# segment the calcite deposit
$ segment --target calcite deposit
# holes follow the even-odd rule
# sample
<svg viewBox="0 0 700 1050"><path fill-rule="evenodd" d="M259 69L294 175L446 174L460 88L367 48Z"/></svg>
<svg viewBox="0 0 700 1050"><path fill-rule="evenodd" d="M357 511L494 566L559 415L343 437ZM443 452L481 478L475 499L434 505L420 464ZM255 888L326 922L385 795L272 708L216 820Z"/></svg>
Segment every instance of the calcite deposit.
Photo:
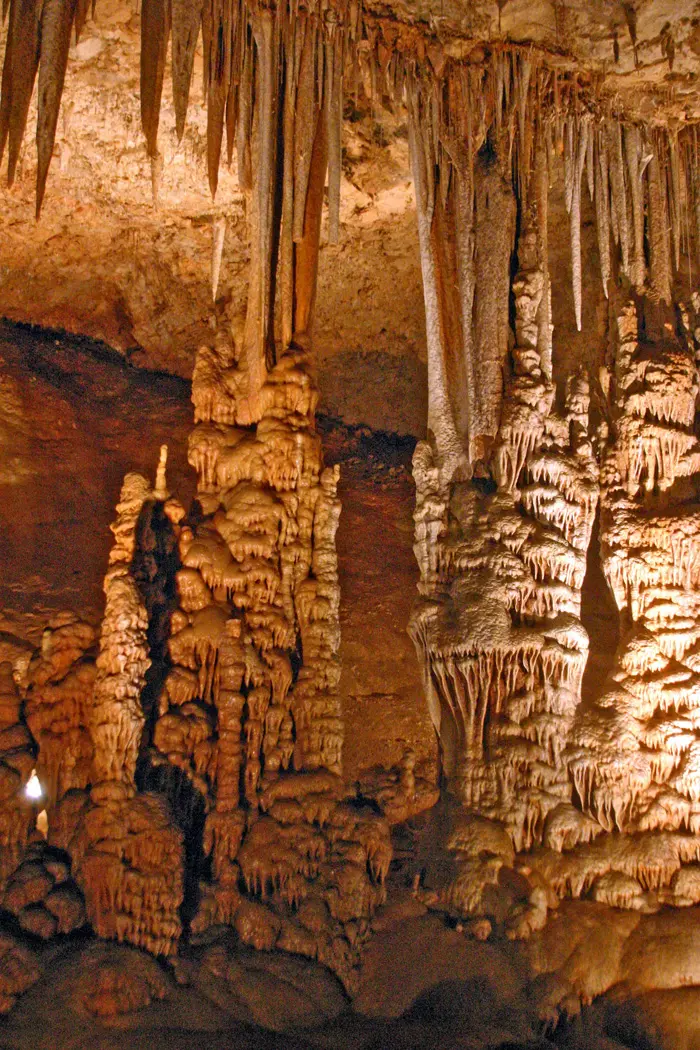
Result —
<svg viewBox="0 0 700 1050"><path fill-rule="evenodd" d="M372 1017L405 1015L406 1029L377 1035L390 1045L432 1045L425 1026L459 998L454 1029L484 1047L537 1040L550 1026L567 1046L585 1045L573 1024L581 1004L623 982L623 995L700 984L700 968L688 944L667 978L631 958L679 927L664 907L687 908L693 930L700 898L700 455L696 409L700 385L700 198L695 60L700 50L696 12L663 21L663 0L596 7L596 44L586 65L571 37L590 22L578 2L554 4L554 36L538 3L524 35L514 5L427 5L319 0L145 0L132 13L100 0L116 50L138 38L138 105L151 214L142 229L168 228L174 158L200 158L212 200L196 220L206 231L206 297L190 369L194 425L186 445L193 486L174 482L163 437L152 478L130 468L121 483L99 617L82 610L51 615L35 650L3 638L0 667L0 1012L7 1012L57 959L60 993L89 1024L142 1009L157 1018L192 998L285 1028L276 1002L256 1008L246 966L275 993L307 972L319 1003L295 1006L295 1016L338 1018L349 996ZM356 171L345 125L364 124L376 146L392 122L395 166L410 162L425 317L427 414L413 457L418 596L408 625L439 754L437 778L418 761L410 721L396 735L389 769L362 761L362 740L353 740L353 776L343 762L346 722L341 701L341 470L322 449L314 319L322 243L346 250L344 223L361 217L340 202ZM7 150L9 188L33 178L39 220L55 151L62 180L70 169L68 65L103 44L80 45L90 16L86 0L9 0L0 99L0 161ZM21 435L23 455L4 457L0 482L21 492L31 455L57 437L26 411L11 376L0 378L0 443ZM361 695L377 738L397 668L383 660L381 689ZM519 1026L478 1013L500 973ZM32 365L44 381L100 396L49 356ZM230 239L244 260L236 292L219 293ZM595 613L607 587L620 638L601 639ZM604 956L607 917L612 955L586 973L588 941ZM392 566L380 541L368 556L380 581ZM374 1046L372 1035L347 1028L347 1045ZM25 130L36 123L36 158L26 159ZM129 165L133 128L119 147L119 164ZM169 307L161 301L148 322L156 329ZM130 325L128 295L113 308ZM360 520L363 540L382 529ZM100 66L110 92L120 78Z"/></svg>

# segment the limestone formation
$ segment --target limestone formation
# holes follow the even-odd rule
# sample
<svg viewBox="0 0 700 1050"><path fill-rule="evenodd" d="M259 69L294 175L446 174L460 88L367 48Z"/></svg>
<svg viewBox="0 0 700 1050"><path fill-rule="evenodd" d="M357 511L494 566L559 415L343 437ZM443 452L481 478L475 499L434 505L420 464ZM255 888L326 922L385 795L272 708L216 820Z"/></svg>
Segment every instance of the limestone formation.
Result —
<svg viewBox="0 0 700 1050"><path fill-rule="evenodd" d="M98 935L128 941L157 954L171 954L176 947L181 931L179 912L183 894L182 839L164 799L136 791L135 776L145 719L140 699L150 661L147 637L148 615L133 572L133 563L137 553L139 520L154 495L146 478L132 473L124 479L116 521L112 527L115 538L105 583L106 603L89 725L93 748L89 804L79 812L74 834L68 842L78 883L84 894L88 919Z"/></svg>
<svg viewBox="0 0 700 1050"><path fill-rule="evenodd" d="M50 815L54 806L71 790L83 790L90 784L93 744L89 729L96 670L93 651L96 643L96 630L69 612L53 619L44 631L40 648L29 665L27 692L24 710L28 726L38 747L36 768L44 799L44 806Z"/></svg>
<svg viewBox="0 0 700 1050"><path fill-rule="evenodd" d="M579 618L588 546L597 504L597 467L588 433L589 388L584 375L570 377L563 416L552 408L553 389L542 367L537 319L545 279L537 261L537 237L534 225L523 232L519 254L522 268L515 282L517 347L513 350L514 372L506 390L492 467L497 486L488 478L446 483L438 465L440 452L428 444L419 444L414 458L417 498L415 548L421 570L421 596L410 625L425 672L426 691L440 741L444 766L452 791L465 806L505 825L517 851L541 841L570 809L571 787L561 759L579 699L589 640Z"/></svg>
<svg viewBox="0 0 700 1050"><path fill-rule="evenodd" d="M304 352L292 346L271 370L258 398L264 415L255 425L244 426L249 408L239 402L238 347L227 350L222 341L200 352L192 391L197 423L190 440L190 460L198 475L198 512L196 526L183 525L179 534L179 564L175 574L177 598L168 641L168 665L152 737L152 781L167 789L190 834L201 811L201 854L211 865L212 880L203 879L192 931L199 934L215 924L233 924L243 942L267 949L276 946L321 959L350 983L358 934L348 940L348 924L365 923L381 899L391 851L384 822L346 802L341 776L342 720L337 696L340 597L335 540L340 508L336 493L338 470L323 467L320 439L313 426L316 396ZM246 901L243 890L261 902Z"/></svg>
<svg viewBox="0 0 700 1050"><path fill-rule="evenodd" d="M17 998L37 981L40 975L39 967L32 953L15 939L3 932L0 936L0 1013L4 1014L10 1011Z"/></svg>
<svg viewBox="0 0 700 1050"><path fill-rule="evenodd" d="M698 786L695 765L698 686L695 656L698 634L696 549L699 523L694 505L695 477L700 469L700 449L693 430L698 381L693 342L676 335L668 322L663 323L656 341L650 339L655 310L651 303L622 301L613 315L609 395L610 422L602 457L601 563L623 620L623 634L610 678L593 706L582 708L577 716L567 757L580 806L607 834L592 847L578 849L553 877L563 891L578 895L592 889L593 897L621 907L649 908L657 902L684 903L697 900L693 875L698 857ZM640 320L646 311L646 337L640 331Z"/></svg>
<svg viewBox="0 0 700 1050"><path fill-rule="evenodd" d="M347 0L142 0L140 11L140 121L155 213L167 173L161 112L169 61L178 164L200 152L213 198L235 153L240 197L191 218L206 238L211 312L198 318L188 456L197 492L188 510L169 489L167 446L162 444L154 481L127 473L117 507L100 630L72 612L53 617L21 674L0 662L0 920L14 935L0 932L0 1013L37 980L38 968L17 932L37 943L83 931L60 945L67 955L84 933L131 946L92 944L79 1001L83 1015L98 1019L149 1008L172 990L163 968L135 948L169 958L175 977L231 999L242 976L233 959L276 950L298 956L289 974L321 962L355 995L370 933L401 946L400 925L485 950L482 941L536 936L529 954L531 1012L546 1026L619 979L645 988L644 966L632 966L636 928L655 930L649 912L700 905L700 453L697 422L700 354L700 297L692 292L700 241L697 125L690 100L699 32L662 25L650 43L669 67L663 106L654 111L651 94L630 107L605 73L576 67L568 40L582 4L552 6L559 36L550 50L501 30L509 4L470 5L457 29L451 15ZM405 127L413 179L426 321L428 432L415 448L415 547L421 581L410 625L440 752L440 785L420 779L410 739L394 738L402 764L345 782L340 684L339 467L326 465L317 420L313 322L325 206L328 244L342 256L343 119L371 122L373 146L382 138L380 110ZM7 147L9 184L22 175L23 139L37 79L36 208L42 208L73 33L77 42L88 15L87 0L9 0L0 103L0 160ZM612 925L617 956L589 978L563 918L562 965L546 965L548 913L567 897L588 897L577 914L597 947L603 909L625 909ZM621 640L602 690L583 688L589 650L586 574L599 563L619 613ZM573 341L562 347L553 328L550 202L566 230ZM237 213L246 217L247 300L218 292ZM201 141L185 132L201 31ZM595 228L602 291L588 299L586 227ZM684 954L669 981L700 983L693 951ZM640 68L635 5L622 5L636 68ZM608 308L607 357L596 360L596 333L604 328ZM612 62L619 62L618 23L610 9ZM139 335L119 303L135 361ZM43 441L41 427L26 426L26 444ZM119 163L137 149L127 133ZM584 356L574 328L591 339ZM22 471L8 458L9 485ZM600 550L591 549L597 519Z"/></svg>
<svg viewBox="0 0 700 1050"><path fill-rule="evenodd" d="M32 738L20 716L20 700L14 683L11 663L0 663L0 788L2 803L0 811L0 886L4 886L8 877L16 868L30 839L36 823L36 811L24 792L35 765L35 756Z"/></svg>

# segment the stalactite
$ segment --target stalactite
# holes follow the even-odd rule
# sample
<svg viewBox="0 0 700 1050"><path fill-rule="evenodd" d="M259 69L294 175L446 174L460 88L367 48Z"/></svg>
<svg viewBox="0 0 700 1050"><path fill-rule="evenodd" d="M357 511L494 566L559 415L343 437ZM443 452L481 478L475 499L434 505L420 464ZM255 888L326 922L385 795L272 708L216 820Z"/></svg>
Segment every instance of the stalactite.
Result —
<svg viewBox="0 0 700 1050"><path fill-rule="evenodd" d="M670 210L671 230L674 260L676 271L680 271L681 263L682 241L682 208L681 177L681 161L679 155L678 135L676 130L669 131L667 144L669 161L668 197L670 202Z"/></svg>
<svg viewBox="0 0 700 1050"><path fill-rule="evenodd" d="M574 130L572 128L568 179L567 198L570 202L570 225L572 281L576 324L578 331L582 329L582 271L581 248L581 183L591 130L589 120L585 117L580 120L578 130L578 142L574 143Z"/></svg>
<svg viewBox="0 0 700 1050"><path fill-rule="evenodd" d="M428 387L429 391L428 430L433 435L441 467L449 477L465 462L466 450L456 427L447 383L445 351L440 311L439 276L432 246L432 228L436 205L433 155L434 149L431 136L432 126L424 121L419 89L413 80L409 86L409 148L416 193L416 204L426 320L428 348Z"/></svg>
<svg viewBox="0 0 700 1050"><path fill-rule="evenodd" d="M0 162L8 143L8 187L13 185L39 61L40 43L40 23L42 8L41 0L11 0L9 12L9 23L3 72L2 95L0 102Z"/></svg>
<svg viewBox="0 0 700 1050"><path fill-rule="evenodd" d="M628 171L632 216L633 242L630 269L630 280L639 291L643 288L645 280L644 231L644 190L643 177L645 168L650 158L650 154L643 154L641 131L636 125L626 125L624 132L625 157Z"/></svg>
<svg viewBox="0 0 700 1050"><path fill-rule="evenodd" d="M539 124L535 150L534 187L533 196L536 215L538 241L541 247L541 262L543 269L543 290L538 312L538 345L543 373L549 382L552 377L552 327L551 282L549 270L548 227L548 208L549 174L547 150L545 139L545 132Z"/></svg>
<svg viewBox="0 0 700 1050"><path fill-rule="evenodd" d="M669 238L669 222L665 175L659 156L659 139L651 149L651 157L648 169L648 237L650 249L650 283L652 293L661 300L670 304L671 300L671 260Z"/></svg>
<svg viewBox="0 0 700 1050"><path fill-rule="evenodd" d="M608 167L610 180L612 225L615 242L619 244L621 253L621 264L623 272L630 275L630 242L622 144L622 127L618 121L609 118L606 122L606 136L609 161Z"/></svg>
<svg viewBox="0 0 700 1050"><path fill-rule="evenodd" d="M212 300L216 301L217 292L218 288L227 224L225 216L220 216L214 220L212 230L212 255L211 280Z"/></svg>
<svg viewBox="0 0 700 1050"><path fill-rule="evenodd" d="M475 259L475 283L478 290L474 320L474 350L479 376L477 411L474 433L483 442L480 455L487 455L498 429L503 388L503 373L508 351L508 291L510 280L510 264L515 226L515 199L511 185L500 169L498 159L484 153L475 167L475 212L476 234Z"/></svg>
<svg viewBox="0 0 700 1050"><path fill-rule="evenodd" d="M252 171L251 148L254 78L254 52L247 28L242 28L242 61L238 97L239 101L238 124L236 138L236 144L239 188L243 191L249 191L252 187Z"/></svg>
<svg viewBox="0 0 700 1050"><path fill-rule="evenodd" d="M340 187L341 177L342 123L342 77L343 57L342 40L331 37L326 46L326 98L328 129L328 154L329 160L328 193L329 243L338 243L339 233Z"/></svg>
<svg viewBox="0 0 700 1050"><path fill-rule="evenodd" d="M292 341L294 321L294 250L293 229L294 201L294 156L293 149L295 130L295 116L303 36L296 19L292 26L292 38L288 49L285 73L285 93L283 115L283 146L282 201L280 221L280 255L279 274L280 326L282 349L287 349Z"/></svg>
<svg viewBox="0 0 700 1050"><path fill-rule="evenodd" d="M587 182L589 195L589 199L594 202L596 169L595 156L595 135L592 128L588 135L587 141L586 164Z"/></svg>
<svg viewBox="0 0 700 1050"><path fill-rule="evenodd" d="M263 336L266 353L270 310L271 285L274 263L272 252L273 236L272 229L274 202L274 184L276 160L277 128L277 85L278 69L276 59L276 31L275 17L271 12L263 10L254 19L253 24L260 64L260 73L258 85L259 126L258 184L259 192L259 248L262 264L262 272L260 310L264 329Z"/></svg>
<svg viewBox="0 0 700 1050"><path fill-rule="evenodd" d="M596 138L596 150L594 200L595 204L597 239L599 253L602 283L606 298L609 294L608 286L611 272L610 239L610 194L608 160L608 152L603 131L598 131Z"/></svg>
<svg viewBox="0 0 700 1050"><path fill-rule="evenodd" d="M195 54L205 0L171 0L172 6L172 70L173 98L176 120L177 140L181 140L184 133Z"/></svg>
<svg viewBox="0 0 700 1050"><path fill-rule="evenodd" d="M211 15L211 27L212 35L209 53L209 68L207 78L207 165L209 184L212 197L216 196L226 108L229 95L232 67L232 50L234 42L234 23L242 15L237 0L214 0Z"/></svg>
<svg viewBox="0 0 700 1050"><path fill-rule="evenodd" d="M316 64L317 32L315 21L311 15L305 18L305 28L300 63L294 138L294 183L293 236L295 242L300 242L304 235L304 222L308 184L318 113L315 72Z"/></svg>
<svg viewBox="0 0 700 1050"><path fill-rule="evenodd" d="M149 157L155 157L158 152L157 142L165 63L170 33L170 18L171 6L169 0L142 0L141 21L141 119Z"/></svg>
<svg viewBox="0 0 700 1050"><path fill-rule="evenodd" d="M78 43L89 14L91 6L94 14L94 0L77 0L75 19L75 38L76 44Z"/></svg>
<svg viewBox="0 0 700 1050"><path fill-rule="evenodd" d="M40 45L41 51L38 86L38 110L36 136L38 159L36 201L36 217L40 215L55 138L59 111L68 60L72 27L76 8L76 0L44 0L42 16Z"/></svg>

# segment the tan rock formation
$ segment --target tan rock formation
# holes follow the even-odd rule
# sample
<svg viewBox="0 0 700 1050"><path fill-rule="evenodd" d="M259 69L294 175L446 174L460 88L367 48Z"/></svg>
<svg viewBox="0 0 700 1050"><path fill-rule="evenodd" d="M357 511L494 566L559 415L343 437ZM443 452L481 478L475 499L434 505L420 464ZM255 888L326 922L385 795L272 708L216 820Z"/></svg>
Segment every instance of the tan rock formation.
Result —
<svg viewBox="0 0 700 1050"><path fill-rule="evenodd" d="M24 710L27 723L38 746L37 772L48 814L69 790L84 790L90 782L93 745L88 727L91 714L96 671L94 656L97 632L92 626L70 613L64 613L52 620L44 632L40 649L33 658L29 666L27 692Z"/></svg>
<svg viewBox="0 0 700 1050"><path fill-rule="evenodd" d="M4 886L8 877L16 868L32 835L36 820L36 811L30 800L26 798L25 789L35 765L35 751L32 738L21 718L20 701L14 682L11 663L0 663L0 789L2 805L0 811L0 886Z"/></svg>
<svg viewBox="0 0 700 1050"><path fill-rule="evenodd" d="M234 924L242 941L258 947L279 947L323 960L350 984L358 938L349 925L365 923L381 899L391 851L384 822L343 802L345 793L341 773L342 721L338 699L339 591L335 537L341 507L336 494L338 470L323 468L320 440L314 426L315 393L304 352L292 347L269 372L258 400L264 414L256 425L241 426L237 396L241 386L235 351L227 355L220 345L200 352L192 391L198 423L190 439L190 459L198 474L200 517L195 528L184 525L178 542L182 567L175 572L178 606L172 616L168 649L170 665L159 702L151 759L162 783L174 792L183 775L205 810L202 851L210 859L213 882L203 882L193 929L197 934L214 924ZM264 903L245 901L242 888Z"/></svg>
<svg viewBox="0 0 700 1050"><path fill-rule="evenodd" d="M99 935L128 941L157 954L172 954L181 932L179 910L183 894L182 840L165 800L135 789L135 771L145 719L140 701L150 660L146 634L148 623L146 608L132 571L137 545L137 528L146 504L154 498L148 481L140 475L128 474L122 487L117 519L112 528L115 538L105 583L106 605L101 632L94 697L90 717L90 730L94 751L89 805L79 813L78 827L69 842L76 878L84 894L89 921Z"/></svg>
<svg viewBox="0 0 700 1050"><path fill-rule="evenodd" d="M563 860L563 889L577 895L591 888L594 898L620 907L649 908L657 903L696 903L694 872L698 858L699 800L695 755L698 745L696 738L698 611L696 557L698 520L694 505L695 477L700 467L698 443L693 431L698 380L693 348L666 323L656 343L640 335L640 317L646 313L648 331L656 312L651 303L622 302L613 316L609 432L603 452L601 534L602 565L624 622L624 634L602 696L577 715L568 758L580 806L609 834L595 846Z"/></svg>

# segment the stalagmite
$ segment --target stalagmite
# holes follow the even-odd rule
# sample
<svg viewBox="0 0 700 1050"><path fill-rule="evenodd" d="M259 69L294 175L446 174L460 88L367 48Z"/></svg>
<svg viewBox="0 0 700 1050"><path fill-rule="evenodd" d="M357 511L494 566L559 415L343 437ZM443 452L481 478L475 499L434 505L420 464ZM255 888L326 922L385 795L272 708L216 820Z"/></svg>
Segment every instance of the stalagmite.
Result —
<svg viewBox="0 0 700 1050"><path fill-rule="evenodd" d="M139 524L150 502L156 498L144 476L128 473L122 488L117 519L112 528L115 538L105 583L106 605L102 625L96 677L89 727L93 746L90 803L82 813L69 845L78 884L84 894L88 919L99 936L129 941L156 954L172 954L181 933L179 911L183 895L183 843L166 802L155 795L136 792L135 773L145 721L141 698L150 661L147 637L148 615L132 569L138 552Z"/></svg>
<svg viewBox="0 0 700 1050"><path fill-rule="evenodd" d="M33 742L30 734L20 716L20 701L13 679L11 663L2 663L0 667L0 793L2 800L0 812L0 889L4 889L7 879L16 868L28 844L35 822L35 812L31 802L25 795L25 786L30 778L35 761Z"/></svg>
<svg viewBox="0 0 700 1050"><path fill-rule="evenodd" d="M196 367L193 394L199 421L189 448L208 514L192 536L180 535L181 568L176 575L182 623L169 639L171 665L153 737L155 767L183 773L206 808L203 847L212 860L213 881L201 884L202 899L193 927L199 935L216 922L234 923L246 943L283 947L318 956L351 985L355 955L347 942L303 934L293 913L302 901L338 899L335 917L342 924L368 914L381 902L388 841L384 822L368 816L356 819L342 802L341 760L342 720L337 698L339 589L335 537L340 509L336 493L339 472L322 467L320 443L312 425L315 402L304 352L290 348L268 375L260 403L267 406L258 425L243 430L238 420L238 408L210 368ZM369 877L352 868L334 844L341 836L346 848L360 849L376 875ZM266 903L252 912L236 886L241 875L249 892L287 916L274 926ZM203 455L202 432L213 425L232 441ZM300 669L292 670L297 646L304 656ZM256 822L246 818L246 810L268 814ZM354 902L344 895L352 871ZM301 402L299 392L306 388L310 394Z"/></svg>
<svg viewBox="0 0 700 1050"><path fill-rule="evenodd" d="M67 613L54 618L44 632L41 647L29 665L25 713L28 725L39 748L36 766L43 793L43 803L52 817L54 808L69 791L85 789L89 785L93 750L89 727L96 672L94 660L96 629L74 615Z"/></svg>
<svg viewBox="0 0 700 1050"><path fill-rule="evenodd" d="M614 428L603 451L601 533L602 566L627 626L602 697L578 711L566 756L582 811L608 835L597 835L595 845L582 844L551 863L548 876L560 894L581 895L591 888L594 898L620 907L647 909L658 899L673 903L672 881L697 855L696 833L700 823L696 765L696 705L697 591L700 579L694 567L698 525L696 514L681 502L659 509L648 499L653 492L669 491L678 477L693 476L698 470L697 438L688 431L694 418L698 379L692 352L675 340L650 347L642 344L638 307L623 300L615 303L613 346L615 378L610 407ZM678 446L674 456L662 451L664 444ZM672 382L675 395L666 397Z"/></svg>

